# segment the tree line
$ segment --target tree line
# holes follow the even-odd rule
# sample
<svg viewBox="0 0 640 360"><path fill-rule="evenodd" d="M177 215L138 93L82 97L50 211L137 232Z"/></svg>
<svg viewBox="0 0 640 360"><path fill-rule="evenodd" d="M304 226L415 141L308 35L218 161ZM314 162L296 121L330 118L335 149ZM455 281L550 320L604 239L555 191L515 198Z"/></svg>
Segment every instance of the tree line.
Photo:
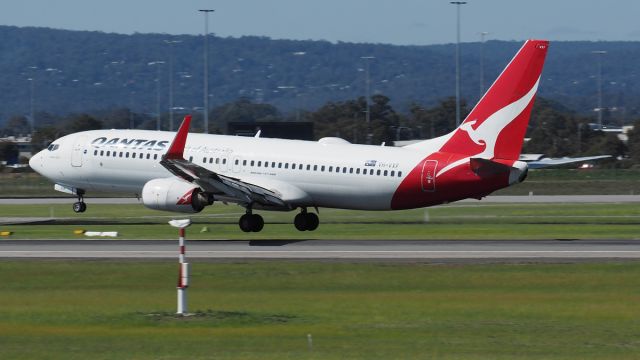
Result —
<svg viewBox="0 0 640 360"><path fill-rule="evenodd" d="M273 105L253 102L246 97L216 107L211 110L209 128L212 133L225 134L229 122L296 121L313 122L315 138L330 137L339 137L356 144L380 144L393 145L395 141L432 138L446 134L455 128L455 98L445 98L434 106L429 107L414 103L406 113L396 112L387 96L379 94L371 97L368 106L365 97L327 103L313 111L296 112L285 114ZM524 143L523 153L542 153L552 157L599 155L603 154L612 155L614 159L599 164L611 167L630 167L640 163L640 119L635 122L636 130L629 132L629 141L625 144L614 134L595 130L589 124L595 122L594 118L580 115L551 100L538 98L535 103L526 136L530 140ZM32 136L33 151L37 151L46 147L52 141L64 135L85 130L117 128L154 129L169 130L170 123L169 114L162 114L159 120L148 114L134 112L125 107L111 110L92 113L78 113L61 116L45 113L38 113L39 124ZM0 131L2 136L17 136L30 133L30 124L25 116L12 116ZM7 142L0 143L0 161L15 156L16 147ZM191 132L202 132L202 113L195 113ZM174 130L180 124L182 114L174 114ZM462 112L465 117L469 110L467 104L462 101ZM367 108L369 112L369 122L367 123Z"/></svg>

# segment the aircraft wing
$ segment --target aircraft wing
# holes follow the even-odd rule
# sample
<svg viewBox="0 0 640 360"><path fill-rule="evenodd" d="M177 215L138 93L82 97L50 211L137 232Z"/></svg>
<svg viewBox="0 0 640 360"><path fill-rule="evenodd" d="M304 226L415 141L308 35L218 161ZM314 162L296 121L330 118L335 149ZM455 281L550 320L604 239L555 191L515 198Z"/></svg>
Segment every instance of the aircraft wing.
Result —
<svg viewBox="0 0 640 360"><path fill-rule="evenodd" d="M177 133L168 151L163 157L160 164L176 176L197 185L206 191L223 198L242 204L257 204L264 207L289 208L288 204L282 199L280 194L275 191L236 178L223 175L207 169L184 159L184 149L191 119L190 115L186 116Z"/></svg>
<svg viewBox="0 0 640 360"><path fill-rule="evenodd" d="M600 159L611 158L611 155L601 155L597 156L582 157L572 158L569 157L565 158L543 158L538 160L532 161L528 161L527 164L530 169L536 169L562 165L574 163L579 162L583 162L596 160Z"/></svg>

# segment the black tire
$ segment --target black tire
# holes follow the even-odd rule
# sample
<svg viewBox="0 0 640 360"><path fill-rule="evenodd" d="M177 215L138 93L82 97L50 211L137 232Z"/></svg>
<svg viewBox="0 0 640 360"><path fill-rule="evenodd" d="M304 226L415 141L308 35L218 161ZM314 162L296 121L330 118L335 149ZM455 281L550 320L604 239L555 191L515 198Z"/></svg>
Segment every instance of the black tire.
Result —
<svg viewBox="0 0 640 360"><path fill-rule="evenodd" d="M83 212L82 213L86 211L87 207L86 203L82 202L81 203L81 211L79 212Z"/></svg>
<svg viewBox="0 0 640 360"><path fill-rule="evenodd" d="M239 221L239 225L240 229L244 232L248 232L252 231L252 226L251 228L252 222L251 215L249 214L245 214L240 217Z"/></svg>
<svg viewBox="0 0 640 360"><path fill-rule="evenodd" d="M317 229L319 225L319 217L314 213L307 213L306 215L307 227L306 231L313 231Z"/></svg>
<svg viewBox="0 0 640 360"><path fill-rule="evenodd" d="M254 232L259 232L263 229L264 225L264 222L263 217L257 214L253 214L252 216L251 214L251 231Z"/></svg>
<svg viewBox="0 0 640 360"><path fill-rule="evenodd" d="M83 207L84 203L80 202L75 202L73 205L73 211L76 213L81 213L85 211L86 209L86 205L84 206Z"/></svg>
<svg viewBox="0 0 640 360"><path fill-rule="evenodd" d="M294 221L294 225L298 231L306 231L307 229L307 219L306 214L300 213L295 216Z"/></svg>

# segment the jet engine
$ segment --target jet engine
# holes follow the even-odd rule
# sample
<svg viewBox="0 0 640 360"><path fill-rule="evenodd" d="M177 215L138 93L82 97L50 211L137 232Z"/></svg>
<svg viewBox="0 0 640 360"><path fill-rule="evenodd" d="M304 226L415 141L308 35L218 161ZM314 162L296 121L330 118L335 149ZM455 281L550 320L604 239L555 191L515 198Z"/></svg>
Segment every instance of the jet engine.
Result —
<svg viewBox="0 0 640 360"><path fill-rule="evenodd" d="M203 210L205 206L212 205L214 200L212 195L206 193L200 188L186 181L173 177L175 178L161 178L148 181L144 186L142 192L142 201L145 206L152 209L157 210L186 213L197 213Z"/></svg>

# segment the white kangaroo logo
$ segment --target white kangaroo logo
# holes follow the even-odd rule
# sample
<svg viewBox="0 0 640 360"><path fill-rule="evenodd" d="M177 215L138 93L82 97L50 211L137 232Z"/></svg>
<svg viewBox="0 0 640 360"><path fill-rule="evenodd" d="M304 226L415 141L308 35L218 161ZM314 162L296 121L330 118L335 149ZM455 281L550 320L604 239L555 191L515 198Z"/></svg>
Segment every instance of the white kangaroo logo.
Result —
<svg viewBox="0 0 640 360"><path fill-rule="evenodd" d="M504 128L512 122L527 106L533 98L537 90L540 78L538 79L531 89L521 98L499 110L491 115L474 130L472 126L478 121L476 120L469 121L462 124L459 129L465 131L473 142L478 145L485 145L485 149L480 153L467 157L461 159L449 164L438 172L437 176L441 175L447 171L461 164L465 163L472 157L476 158L491 159L494 157L495 148L498 137Z"/></svg>

